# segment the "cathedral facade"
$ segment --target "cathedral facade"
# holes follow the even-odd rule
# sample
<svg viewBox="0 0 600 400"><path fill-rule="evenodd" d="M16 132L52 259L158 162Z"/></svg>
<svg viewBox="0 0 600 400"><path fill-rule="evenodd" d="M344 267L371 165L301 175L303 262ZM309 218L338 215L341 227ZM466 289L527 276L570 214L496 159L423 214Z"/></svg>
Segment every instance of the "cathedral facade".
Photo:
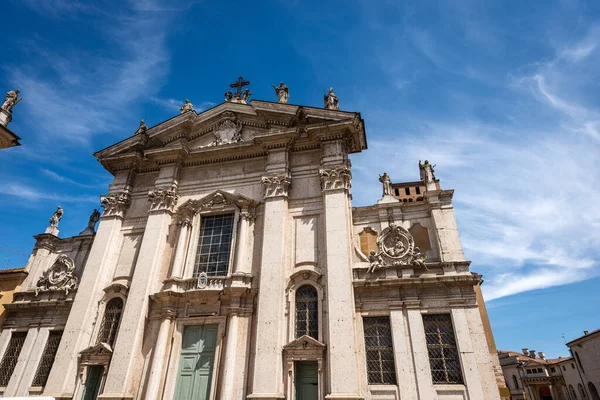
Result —
<svg viewBox="0 0 600 400"><path fill-rule="evenodd" d="M90 218L90 226L76 237L58 238L58 213L45 233L39 235L27 266L28 276L8 309L0 338L0 390L5 397L39 395L61 399L147 400L166 399L429 400L433 399L500 400L498 379L503 379L490 345L479 287L482 276L471 272L461 246L452 205L453 190L442 190L429 162L419 163L420 181L395 185L386 173L379 177L383 188L379 203L364 207L351 206L352 171L348 155L367 150L366 130L360 113L341 111L332 89L325 97L324 109L287 104L287 86L275 87L279 102L248 101L248 92L227 93L225 102L198 115L187 100L180 115L148 129L142 121L136 134L94 155L115 178L102 199L103 213Z"/></svg>

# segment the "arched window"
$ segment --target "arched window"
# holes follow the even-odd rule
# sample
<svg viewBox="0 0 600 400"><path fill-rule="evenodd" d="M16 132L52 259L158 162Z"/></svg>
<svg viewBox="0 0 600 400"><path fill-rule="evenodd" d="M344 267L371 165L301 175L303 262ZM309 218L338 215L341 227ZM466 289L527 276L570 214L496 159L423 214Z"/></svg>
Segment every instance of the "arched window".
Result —
<svg viewBox="0 0 600 400"><path fill-rule="evenodd" d="M310 285L304 285L297 289L295 298L296 318L296 338L306 335L318 339L318 297L316 289Z"/></svg>
<svg viewBox="0 0 600 400"><path fill-rule="evenodd" d="M513 378L514 388L517 389L519 388L518 380L516 376L514 375L511 377Z"/></svg>
<svg viewBox="0 0 600 400"><path fill-rule="evenodd" d="M123 301L120 297L115 297L108 302L105 309L104 317L101 324L98 336L97 343L104 342L112 347L117 333L123 308Z"/></svg>
<svg viewBox="0 0 600 400"><path fill-rule="evenodd" d="M586 399L586 397L584 389L581 383L578 384L578 389L580 393L582 399Z"/></svg>
<svg viewBox="0 0 600 400"><path fill-rule="evenodd" d="M592 400L600 400L600 396L595 386L592 382L588 382L588 389Z"/></svg>
<svg viewBox="0 0 600 400"><path fill-rule="evenodd" d="M577 352L575 352L576 359L578 364L581 369L582 370L580 371L585 373L583 366L580 360L580 358Z"/></svg>
<svg viewBox="0 0 600 400"><path fill-rule="evenodd" d="M577 400L577 396L575 390L572 385L569 385L569 391L572 398L572 400Z"/></svg>

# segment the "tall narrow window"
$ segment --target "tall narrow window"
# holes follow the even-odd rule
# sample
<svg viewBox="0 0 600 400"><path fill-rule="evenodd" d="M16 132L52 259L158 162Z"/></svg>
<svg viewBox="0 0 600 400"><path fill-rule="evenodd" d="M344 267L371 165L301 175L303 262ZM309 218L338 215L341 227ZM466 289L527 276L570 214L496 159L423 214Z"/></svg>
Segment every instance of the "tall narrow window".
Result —
<svg viewBox="0 0 600 400"><path fill-rule="evenodd" d="M423 319L433 384L459 384L463 383L459 357L452 325L450 314L434 314L432 315L423 315Z"/></svg>
<svg viewBox="0 0 600 400"><path fill-rule="evenodd" d="M406 195L410 195L410 187L405 187L405 193Z"/></svg>
<svg viewBox="0 0 600 400"><path fill-rule="evenodd" d="M519 388L518 380L516 376L514 375L511 377L513 378L514 388L517 389Z"/></svg>
<svg viewBox="0 0 600 400"><path fill-rule="evenodd" d="M585 373L584 369L579 356L577 352L575 352L576 359L579 366L581 368L581 372L584 372Z"/></svg>
<svg viewBox="0 0 600 400"><path fill-rule="evenodd" d="M117 334L118 329L123 308L123 300L119 296L109 301L106 306L103 320L100 328L97 343L104 342L112 347Z"/></svg>
<svg viewBox="0 0 600 400"><path fill-rule="evenodd" d="M37 369L36 374L33 381L32 386L45 386L51 369L56 355L57 351L63 332L61 331L51 331L48 338L43 354Z"/></svg>
<svg viewBox="0 0 600 400"><path fill-rule="evenodd" d="M306 335L318 339L318 298L316 289L310 285L303 285L296 292L295 304L296 310L296 338Z"/></svg>
<svg viewBox="0 0 600 400"><path fill-rule="evenodd" d="M200 232L194 267L194 272L193 276L196 277L203 272L210 276L222 276L227 275L231 248L234 218L234 214L223 214L225 215L201 216Z"/></svg>
<svg viewBox="0 0 600 400"><path fill-rule="evenodd" d="M389 317L370 317L363 319L365 340L367 368L368 383L372 385L379 384L385 384L396 385L396 380L394 358L391 331Z"/></svg>
<svg viewBox="0 0 600 400"><path fill-rule="evenodd" d="M578 400L577 397L576 393L572 385L569 385L569 391L571 395L572 399L573 400Z"/></svg>
<svg viewBox="0 0 600 400"><path fill-rule="evenodd" d="M17 363L17 361L27 335L27 332L13 332L7 348L0 364L0 386L7 386Z"/></svg>

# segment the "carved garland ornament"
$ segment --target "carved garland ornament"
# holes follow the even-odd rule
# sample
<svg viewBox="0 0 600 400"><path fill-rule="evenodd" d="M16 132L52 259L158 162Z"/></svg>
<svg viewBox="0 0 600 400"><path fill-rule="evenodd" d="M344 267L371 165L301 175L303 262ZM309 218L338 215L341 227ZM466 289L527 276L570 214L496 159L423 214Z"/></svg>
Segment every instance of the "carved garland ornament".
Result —
<svg viewBox="0 0 600 400"><path fill-rule="evenodd" d="M74 275L74 261L66 255L59 255L57 259L51 267L47 269L39 279L36 286L35 293L36 296L42 291L64 290L67 295L69 291L77 288L78 280Z"/></svg>
<svg viewBox="0 0 600 400"><path fill-rule="evenodd" d="M265 188L265 198L281 196L287 197L288 195L291 184L291 177L285 173L280 175L276 175L264 176L261 181Z"/></svg>
<svg viewBox="0 0 600 400"><path fill-rule="evenodd" d="M352 176L350 168L346 165L340 165L330 169L320 169L319 173L321 181L321 186L322 190L338 189L342 188L347 190L351 188L351 180Z"/></svg>
<svg viewBox="0 0 600 400"><path fill-rule="evenodd" d="M370 251L369 258L370 265L368 272L373 272L378 268L390 266L411 266L421 268L426 268L425 262L426 254L421 252L419 248L414 246L414 241L410 232L401 226L392 223L380 233L377 239L378 252Z"/></svg>
<svg viewBox="0 0 600 400"><path fill-rule="evenodd" d="M179 198L176 188L174 186L170 189L158 188L158 187L148 192L149 200L151 202L150 211L164 210L173 211L176 205Z"/></svg>
<svg viewBox="0 0 600 400"><path fill-rule="evenodd" d="M100 203L104 209L103 216L109 216L116 215L121 216L124 212L129 206L131 202L130 195L128 192L124 191L105 196L101 196Z"/></svg>

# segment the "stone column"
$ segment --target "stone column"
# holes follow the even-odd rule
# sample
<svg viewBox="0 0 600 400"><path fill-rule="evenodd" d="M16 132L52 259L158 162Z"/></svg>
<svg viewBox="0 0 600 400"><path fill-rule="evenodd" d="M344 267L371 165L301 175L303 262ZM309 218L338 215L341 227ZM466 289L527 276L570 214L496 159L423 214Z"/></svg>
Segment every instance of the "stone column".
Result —
<svg viewBox="0 0 600 400"><path fill-rule="evenodd" d="M180 229L171 275L171 278L182 278L184 270L185 263L188 250L189 237L189 233L191 230L191 218L184 218L179 221L178 225Z"/></svg>
<svg viewBox="0 0 600 400"><path fill-rule="evenodd" d="M251 221L253 217L251 213L248 212L248 210L243 210L240 214L240 228L237 237L237 242L235 255L235 259L234 274L239 273L244 273L242 274L250 273L250 265L247 261L246 252Z"/></svg>
<svg viewBox="0 0 600 400"><path fill-rule="evenodd" d="M420 300L406 301L407 315L409 334L414 360L416 376L416 381L419 399L428 399L435 400L438 398L433 386L427 346L422 316L420 309Z"/></svg>
<svg viewBox="0 0 600 400"><path fill-rule="evenodd" d="M134 398L141 372L140 366L143 362L142 346L146 324L146 318L149 302L149 296L160 288L161 282L160 275L169 227L172 221L173 210L177 202L178 198L174 184L178 168L174 165L162 167L156 182L157 187L149 192L150 210L129 292L121 320L113 355L107 376L103 394L98 399L124 400Z"/></svg>
<svg viewBox="0 0 600 400"><path fill-rule="evenodd" d="M419 395L416 384L413 354L411 348L407 326L406 318L401 307L390 306L390 318L395 359L397 380L400 392L400 398L403 400L419 400Z"/></svg>
<svg viewBox="0 0 600 400"><path fill-rule="evenodd" d="M111 281L116 263L116 258L122 238L121 230L123 217L126 209L130 204L128 184L116 186L125 189L101 198L104 210L78 289L82 295L76 296L72 306L49 378L45 387L43 396L72 398L78 378L78 353L90 345L94 324L97 318L98 302L104 294L103 290ZM124 172L123 180L129 182L131 174ZM119 181L121 177L117 176L114 181Z"/></svg>
<svg viewBox="0 0 600 400"><path fill-rule="evenodd" d="M350 214L349 191L351 184L351 173L347 163L334 166L325 166L319 170L322 188L325 219L325 232L327 291L327 300L328 336L327 341L329 385L329 392L326 399L361 399L359 383L355 331L355 318L354 297L351 272L351 238L350 227L352 223Z"/></svg>
<svg viewBox="0 0 600 400"><path fill-rule="evenodd" d="M483 394L483 389L477 365L477 361L471 338L466 315L464 308L452 308L451 312L454 330L458 349L461 360L462 371L469 398L478 399L483 399L487 397Z"/></svg>
<svg viewBox="0 0 600 400"><path fill-rule="evenodd" d="M236 310L230 314L228 323L225 350L225 355L222 367L223 371L221 385L221 398L235 400L244 398L246 382L247 359L249 330L250 326L251 312L240 311Z"/></svg>
<svg viewBox="0 0 600 400"><path fill-rule="evenodd" d="M157 400L161 398L161 389L164 376L164 368L169 340L171 333L172 320L176 317L175 313L167 311L162 317L156 342L154 348L154 352L145 397L146 400Z"/></svg>
<svg viewBox="0 0 600 400"><path fill-rule="evenodd" d="M285 331L284 298L285 263L288 216L288 193L291 183L291 179L287 171L279 171L263 177L262 182L265 187L263 238L257 312L256 345L252 391L248 398L270 400L285 398L283 391L282 351ZM285 153L269 153L269 163L274 158L287 158L287 149Z"/></svg>
<svg viewBox="0 0 600 400"><path fill-rule="evenodd" d="M37 336L32 346L29 358L17 390L15 395L24 396L29 395L28 389L33 381L45 348L49 336L50 328L48 327L40 327L38 331Z"/></svg>

